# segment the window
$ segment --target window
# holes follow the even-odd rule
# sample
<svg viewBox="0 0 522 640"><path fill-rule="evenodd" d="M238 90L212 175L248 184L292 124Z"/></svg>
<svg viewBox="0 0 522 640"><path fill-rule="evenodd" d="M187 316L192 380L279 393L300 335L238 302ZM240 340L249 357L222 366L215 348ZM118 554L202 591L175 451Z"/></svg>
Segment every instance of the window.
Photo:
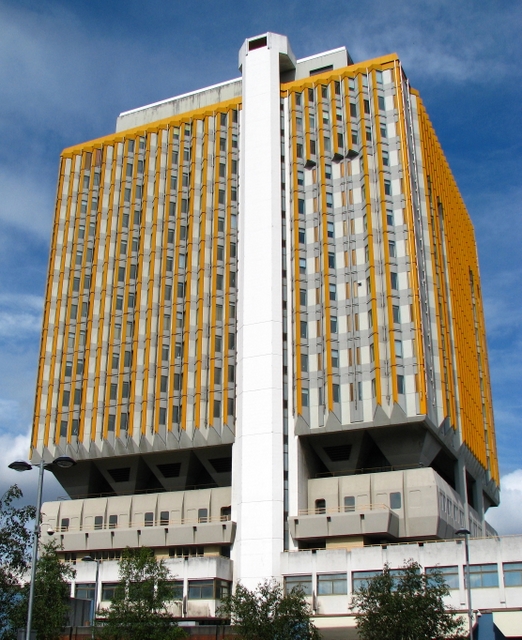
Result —
<svg viewBox="0 0 522 640"><path fill-rule="evenodd" d="M306 289L301 289L300 292L300 305L302 306L306 306L307 304L307 293Z"/></svg>
<svg viewBox="0 0 522 640"><path fill-rule="evenodd" d="M355 496L345 496L344 499L344 511L347 512L351 512L355 510Z"/></svg>
<svg viewBox="0 0 522 640"><path fill-rule="evenodd" d="M387 138L387 129L386 124L381 124L380 126L380 130L381 138Z"/></svg>
<svg viewBox="0 0 522 640"><path fill-rule="evenodd" d="M332 387L332 398L334 403L339 403L340 401L340 385L338 384L333 384Z"/></svg>
<svg viewBox="0 0 522 640"><path fill-rule="evenodd" d="M382 153L382 160L383 166L389 167L389 152L384 150Z"/></svg>
<svg viewBox="0 0 522 640"><path fill-rule="evenodd" d="M114 598L116 590L118 587L118 583L102 583L102 590L101 601L112 601Z"/></svg>
<svg viewBox="0 0 522 640"><path fill-rule="evenodd" d="M299 228L299 242L300 244L304 244L306 239L306 233L304 228Z"/></svg>
<svg viewBox="0 0 522 640"><path fill-rule="evenodd" d="M383 572L376 570L370 571L360 571L352 572L352 591L356 591L363 587L367 586L369 581L373 578L381 574Z"/></svg>
<svg viewBox="0 0 522 640"><path fill-rule="evenodd" d="M312 595L312 575L298 575L294 576L284 576L284 583L285 593L291 593L293 589L300 588L304 594L304 595L308 596Z"/></svg>
<svg viewBox="0 0 522 640"><path fill-rule="evenodd" d="M399 374L398 376L397 374L397 388L398 394L405 394L405 381L404 376Z"/></svg>
<svg viewBox="0 0 522 640"><path fill-rule="evenodd" d="M317 577L317 595L342 595L347 594L347 573L335 573L333 574L319 574Z"/></svg>
<svg viewBox="0 0 522 640"><path fill-rule="evenodd" d="M95 516L94 519L94 529L98 530L103 528L103 516Z"/></svg>
<svg viewBox="0 0 522 640"><path fill-rule="evenodd" d="M366 127L365 132L366 141L371 141L372 139L371 127Z"/></svg>
<svg viewBox="0 0 522 640"><path fill-rule="evenodd" d="M161 511L160 514L160 524L161 526L165 526L169 525L169 511Z"/></svg>
<svg viewBox="0 0 522 640"><path fill-rule="evenodd" d="M308 407L309 405L309 390L305 388L303 388L301 394L302 406L304 407Z"/></svg>
<svg viewBox="0 0 522 640"><path fill-rule="evenodd" d="M395 241L389 241L388 245L389 249L389 253L390 257L394 258L397 257L396 249L396 245Z"/></svg>
<svg viewBox="0 0 522 640"><path fill-rule="evenodd" d="M331 354L332 367L334 368L338 368L339 366L339 351L335 349L332 349Z"/></svg>
<svg viewBox="0 0 522 640"><path fill-rule="evenodd" d="M169 588L170 592L170 596L168 599L171 601L178 601L183 600L183 580L178 580L176 581L169 581L167 584Z"/></svg>
<svg viewBox="0 0 522 640"><path fill-rule="evenodd" d="M64 532L68 531L70 522L69 518L62 518L61 520L60 527L60 531Z"/></svg>
<svg viewBox="0 0 522 640"><path fill-rule="evenodd" d="M118 520L118 516L115 514L111 515L109 515L109 529L115 529L117 526Z"/></svg>
<svg viewBox="0 0 522 640"><path fill-rule="evenodd" d="M496 564L479 564L479 565L470 565L470 588L486 588L497 587L499 586L498 575L498 569Z"/></svg>
<svg viewBox="0 0 522 640"><path fill-rule="evenodd" d="M440 567L427 567L425 572L428 577L432 573L437 572L441 573L449 589L459 589L459 575L457 566L452 566Z"/></svg>
<svg viewBox="0 0 522 640"><path fill-rule="evenodd" d="M390 495L390 508L393 509L401 509L402 507L402 502L401 493L399 492L391 492Z"/></svg>
<svg viewBox="0 0 522 640"><path fill-rule="evenodd" d="M188 588L188 600L213 599L214 597L214 580L190 580Z"/></svg>
<svg viewBox="0 0 522 640"><path fill-rule="evenodd" d="M370 105L369 100L365 99L364 102L364 113L366 114L370 114Z"/></svg>
<svg viewBox="0 0 522 640"><path fill-rule="evenodd" d="M334 284L330 284L329 287L329 298L331 301L335 301L336 299L336 285Z"/></svg>
<svg viewBox="0 0 522 640"><path fill-rule="evenodd" d="M299 261L299 270L300 274L305 274L306 272L306 259L304 258L300 258Z"/></svg>
<svg viewBox="0 0 522 640"><path fill-rule="evenodd" d="M306 354L302 354L301 357L301 371L303 372L307 372L309 367L308 360L308 355Z"/></svg>
<svg viewBox="0 0 522 640"><path fill-rule="evenodd" d="M385 101L384 96L378 96L378 106L379 110L384 111L385 109Z"/></svg>
<svg viewBox="0 0 522 640"><path fill-rule="evenodd" d="M95 594L95 583L76 583L75 588L75 598L79 599L88 600L94 600Z"/></svg>
<svg viewBox="0 0 522 640"><path fill-rule="evenodd" d="M154 513L152 512L146 512L144 515L144 526L146 527L150 527L154 526Z"/></svg>
<svg viewBox="0 0 522 640"><path fill-rule="evenodd" d="M350 116L356 118L357 116L357 107L356 103L350 103Z"/></svg>
<svg viewBox="0 0 522 640"><path fill-rule="evenodd" d="M299 200L298 198L298 213L300 214L304 214L305 210L305 203L304 199L300 198Z"/></svg>
<svg viewBox="0 0 522 640"><path fill-rule="evenodd" d="M327 222L327 237L330 238L334 238L334 223L332 222Z"/></svg>
<svg viewBox="0 0 522 640"><path fill-rule="evenodd" d="M303 186L304 184L304 171L300 170L298 170L297 173L297 182L299 186Z"/></svg>
<svg viewBox="0 0 522 640"><path fill-rule="evenodd" d="M209 521L208 516L208 509L206 508L199 508L198 511L198 522L201 523L205 523Z"/></svg>
<svg viewBox="0 0 522 640"><path fill-rule="evenodd" d="M392 309L393 321L395 323L400 323L400 307L397 305L393 305Z"/></svg>
<svg viewBox="0 0 522 640"><path fill-rule="evenodd" d="M503 563L504 581L504 585L507 587L522 586L522 562L512 562L508 563Z"/></svg>
<svg viewBox="0 0 522 640"><path fill-rule="evenodd" d="M335 253L331 252L329 252L328 255L328 265L330 269L335 269Z"/></svg>
<svg viewBox="0 0 522 640"><path fill-rule="evenodd" d="M230 595L231 583L225 580L215 579L215 599L224 599Z"/></svg>
<svg viewBox="0 0 522 640"><path fill-rule="evenodd" d="M384 181L384 189L385 195L391 196L391 181L386 179Z"/></svg>
<svg viewBox="0 0 522 640"><path fill-rule="evenodd" d="M391 289L394 290L398 290L398 274L395 272L391 272L390 275L391 285Z"/></svg>
<svg viewBox="0 0 522 640"><path fill-rule="evenodd" d="M230 521L231 519L231 506L225 506L221 508L220 513L220 517L221 521Z"/></svg>
<svg viewBox="0 0 522 640"><path fill-rule="evenodd" d="M301 320L300 323L300 337L303 338L307 338L307 322L303 320Z"/></svg>
<svg viewBox="0 0 522 640"><path fill-rule="evenodd" d="M315 502L315 513L318 514L322 514L326 513L326 503L325 499L316 499Z"/></svg>
<svg viewBox="0 0 522 640"><path fill-rule="evenodd" d="M338 320L336 316L331 316L330 319L330 329L332 333L337 333L338 329Z"/></svg>

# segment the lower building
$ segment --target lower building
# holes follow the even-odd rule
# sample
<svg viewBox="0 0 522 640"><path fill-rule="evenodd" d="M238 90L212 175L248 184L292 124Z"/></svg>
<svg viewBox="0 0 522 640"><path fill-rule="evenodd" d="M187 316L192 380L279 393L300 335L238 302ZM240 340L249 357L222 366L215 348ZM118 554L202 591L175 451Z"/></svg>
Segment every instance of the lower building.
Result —
<svg viewBox="0 0 522 640"><path fill-rule="evenodd" d="M367 580L381 571L386 563L393 569L398 569L412 558L426 571L438 567L442 572L451 591L446 603L467 620L468 604L464 578L466 569L465 546L463 539L372 545L367 547L314 549L282 553L280 559L285 589L301 586L313 611L313 619L324 640L353 640L357 639L355 615L352 610L352 593ZM507 639L522 638L522 536L496 537L469 540L472 605L477 620L483 614L492 613L494 623ZM206 552L204 548L188 544L184 546L165 547L163 554L172 579L172 611L183 625L195 628L222 622L216 614L222 596L228 593L232 586L233 573L230 559L215 553ZM75 563L76 575L70 594L78 598L96 600L97 607L102 609L110 605L118 577L118 563L113 552L95 549L87 552L91 557L100 561L98 584L95 583L96 567L94 562L80 562L82 554L67 556ZM203 530L208 523L200 523Z"/></svg>

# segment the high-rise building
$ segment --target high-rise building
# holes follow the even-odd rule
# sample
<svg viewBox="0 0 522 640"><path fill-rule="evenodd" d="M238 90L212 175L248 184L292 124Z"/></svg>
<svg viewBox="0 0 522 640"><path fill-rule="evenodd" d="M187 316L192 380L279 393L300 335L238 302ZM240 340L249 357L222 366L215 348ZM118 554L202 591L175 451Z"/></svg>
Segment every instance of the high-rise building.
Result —
<svg viewBox="0 0 522 640"><path fill-rule="evenodd" d="M72 499L45 504L46 521L56 524L67 556L95 554L110 561L128 546L148 545L167 558L202 556L206 564L183 565L188 587L216 598L237 579L250 587L267 577L284 575L290 550L352 548L373 543L446 539L465 526L475 535L487 535L484 512L498 501L498 472L477 254L471 221L418 93L412 89L395 54L355 64L344 47L296 61L286 37L269 33L244 42L239 55L240 78L121 114L114 134L64 150L61 160L47 290L32 446L33 460L70 454L79 464L56 474Z"/></svg>

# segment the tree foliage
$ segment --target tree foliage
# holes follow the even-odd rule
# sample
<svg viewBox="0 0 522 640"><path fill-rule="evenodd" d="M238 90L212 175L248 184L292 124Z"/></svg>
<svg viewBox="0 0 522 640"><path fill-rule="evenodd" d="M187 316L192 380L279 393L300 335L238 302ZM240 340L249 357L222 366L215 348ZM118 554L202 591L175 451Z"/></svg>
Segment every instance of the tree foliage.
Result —
<svg viewBox="0 0 522 640"><path fill-rule="evenodd" d="M24 496L18 485L12 485L0 498L0 640L10 640L15 637L15 632L12 622L12 616L19 603L23 575L27 569L30 558L30 552L32 536L28 528L29 522L35 518L35 506L16 507L15 502Z"/></svg>
<svg viewBox="0 0 522 640"><path fill-rule="evenodd" d="M252 591L238 583L234 594L223 600L219 613L230 618L233 625L238 632L241 640L319 640L320 636L310 619L312 613L301 589L295 588L289 593L285 595L280 584L274 581L266 581Z"/></svg>
<svg viewBox="0 0 522 640"><path fill-rule="evenodd" d="M128 550L124 552L119 564L119 583L110 607L106 613L103 625L100 629L100 634L104 640L172 640L186 635L177 624L174 618L167 610L167 604L172 598L172 591L168 582L169 572L163 560L156 559L152 550L145 548L134 550Z"/></svg>
<svg viewBox="0 0 522 640"><path fill-rule="evenodd" d="M444 598L450 593L441 572L435 570L428 575L423 573L419 564L410 559L402 568L398 574L392 572L387 564L384 568L383 573L371 579L355 593L353 598L354 608L358 614L357 623L358 632L362 640L415 640L423 639L436 640L462 638L464 620L457 617L444 603Z"/></svg>
<svg viewBox="0 0 522 640"><path fill-rule="evenodd" d="M38 640L57 640L67 623L70 609L70 587L68 583L75 575L75 570L69 565L61 561L58 555L59 547L57 541L48 541L42 548L37 565L35 583L32 622L32 629L36 631ZM26 624L29 590L29 583L25 583L21 591L21 597L12 613L12 621L15 628L25 628Z"/></svg>

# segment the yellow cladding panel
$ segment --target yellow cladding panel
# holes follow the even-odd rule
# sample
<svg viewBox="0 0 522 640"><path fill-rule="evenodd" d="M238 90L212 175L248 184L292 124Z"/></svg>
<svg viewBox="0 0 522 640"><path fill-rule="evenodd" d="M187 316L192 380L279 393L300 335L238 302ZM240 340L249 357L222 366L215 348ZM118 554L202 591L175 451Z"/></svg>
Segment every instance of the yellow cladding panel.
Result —
<svg viewBox="0 0 522 640"><path fill-rule="evenodd" d="M438 250L447 270L448 288L451 293L452 321L452 332L454 339L454 349L447 357L456 373L457 399L452 379L448 380L451 397L450 404L459 406L459 417L464 442L484 467L489 470L493 479L499 481L490 385L488 371L485 333L481 295L478 284L479 273L474 232L469 216L422 102L418 99L419 120L426 185L429 177L432 188L432 198L441 202L441 209L436 214L443 217L443 237L438 236ZM446 318L439 318L439 322L446 320Z"/></svg>

